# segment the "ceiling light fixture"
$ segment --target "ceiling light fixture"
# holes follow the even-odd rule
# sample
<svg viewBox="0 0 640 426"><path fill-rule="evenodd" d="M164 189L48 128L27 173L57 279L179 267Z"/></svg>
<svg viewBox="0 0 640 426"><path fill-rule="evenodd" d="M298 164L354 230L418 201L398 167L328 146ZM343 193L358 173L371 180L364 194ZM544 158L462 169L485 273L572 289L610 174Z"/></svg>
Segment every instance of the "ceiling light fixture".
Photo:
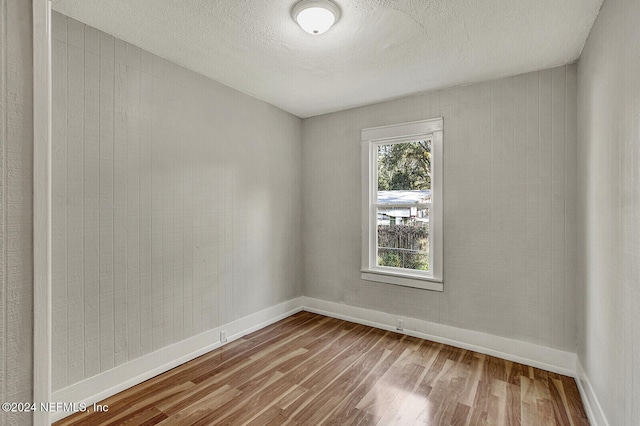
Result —
<svg viewBox="0 0 640 426"><path fill-rule="evenodd" d="M323 33L330 29L333 24L340 18L340 9L336 4L329 0L302 0L293 7L292 14L293 19L297 22L304 31L313 35L318 35Z"/></svg>

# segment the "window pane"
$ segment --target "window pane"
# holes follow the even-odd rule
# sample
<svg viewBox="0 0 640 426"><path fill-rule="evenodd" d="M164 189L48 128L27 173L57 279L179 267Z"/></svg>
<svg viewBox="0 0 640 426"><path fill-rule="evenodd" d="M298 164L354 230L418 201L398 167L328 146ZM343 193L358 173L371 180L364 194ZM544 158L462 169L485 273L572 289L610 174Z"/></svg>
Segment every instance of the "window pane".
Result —
<svg viewBox="0 0 640 426"><path fill-rule="evenodd" d="M378 237L377 258L377 266L383 266L429 271L429 209L425 207L399 208L386 207L377 209L377 233Z"/></svg>
<svg viewBox="0 0 640 426"><path fill-rule="evenodd" d="M378 177L377 188L380 197L382 191L429 191L431 187L431 140L426 140L411 142L379 145L377 149L377 163Z"/></svg>

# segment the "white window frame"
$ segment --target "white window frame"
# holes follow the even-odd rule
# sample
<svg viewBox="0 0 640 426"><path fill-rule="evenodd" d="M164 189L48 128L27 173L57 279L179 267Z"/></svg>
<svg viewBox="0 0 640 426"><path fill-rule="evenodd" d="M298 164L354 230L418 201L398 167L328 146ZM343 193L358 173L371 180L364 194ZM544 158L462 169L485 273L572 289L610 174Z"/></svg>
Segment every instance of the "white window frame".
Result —
<svg viewBox="0 0 640 426"><path fill-rule="evenodd" d="M362 254L361 277L364 280L429 290L443 291L443 118L438 118L364 129L361 132L362 158ZM429 206L429 222L430 258L429 271L421 271L377 265L377 147L382 144L408 142L431 139L431 202Z"/></svg>

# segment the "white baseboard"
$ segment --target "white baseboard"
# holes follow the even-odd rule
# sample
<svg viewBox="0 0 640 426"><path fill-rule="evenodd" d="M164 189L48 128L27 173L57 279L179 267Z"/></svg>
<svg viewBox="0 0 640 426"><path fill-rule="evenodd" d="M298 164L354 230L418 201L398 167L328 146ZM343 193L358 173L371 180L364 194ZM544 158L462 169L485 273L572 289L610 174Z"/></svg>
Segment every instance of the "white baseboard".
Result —
<svg viewBox="0 0 640 426"><path fill-rule="evenodd" d="M206 353L223 345L220 341L220 330L226 330L228 334L228 342L233 341L302 310L302 298L300 297L282 303L176 343L118 366L112 369L52 393L52 401L91 405L126 389L167 371ZM62 412L51 413L51 421L55 422L74 413Z"/></svg>
<svg viewBox="0 0 640 426"><path fill-rule="evenodd" d="M576 354L516 340L413 318L401 317L405 322L403 331L396 330L397 319L401 316L307 297L303 297L304 310L377 328L399 332L408 335L490 355L572 377L576 377Z"/></svg>
<svg viewBox="0 0 640 426"><path fill-rule="evenodd" d="M91 405L135 385L178 366L223 345L219 340L221 330L227 330L229 342L303 310L382 329L396 331L397 315L306 297L298 297L171 345L126 363L53 393L51 401ZM562 374L576 377L576 354L516 340L412 318L404 317L405 325L401 333L482 353ZM593 424L608 426L587 379L579 379L578 384L588 413ZM73 413L67 412L51 413L51 421L57 421ZM602 422L596 422L591 408L595 405Z"/></svg>
<svg viewBox="0 0 640 426"><path fill-rule="evenodd" d="M609 422L608 422L588 377L579 359L577 359L576 368L576 380L586 413L592 426L609 426Z"/></svg>

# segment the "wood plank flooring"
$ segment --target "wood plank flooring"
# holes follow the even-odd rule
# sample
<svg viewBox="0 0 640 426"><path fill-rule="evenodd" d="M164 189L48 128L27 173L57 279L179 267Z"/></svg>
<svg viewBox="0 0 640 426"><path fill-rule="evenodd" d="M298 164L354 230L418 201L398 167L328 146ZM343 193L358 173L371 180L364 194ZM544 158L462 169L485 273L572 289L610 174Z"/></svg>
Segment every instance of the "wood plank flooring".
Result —
<svg viewBox="0 0 640 426"><path fill-rule="evenodd" d="M306 312L301 312L231 343L103 401L109 408L108 412L91 412L79 413L57 422L56 426L83 425L416 425L589 425L575 382L572 378L466 350Z"/></svg>

